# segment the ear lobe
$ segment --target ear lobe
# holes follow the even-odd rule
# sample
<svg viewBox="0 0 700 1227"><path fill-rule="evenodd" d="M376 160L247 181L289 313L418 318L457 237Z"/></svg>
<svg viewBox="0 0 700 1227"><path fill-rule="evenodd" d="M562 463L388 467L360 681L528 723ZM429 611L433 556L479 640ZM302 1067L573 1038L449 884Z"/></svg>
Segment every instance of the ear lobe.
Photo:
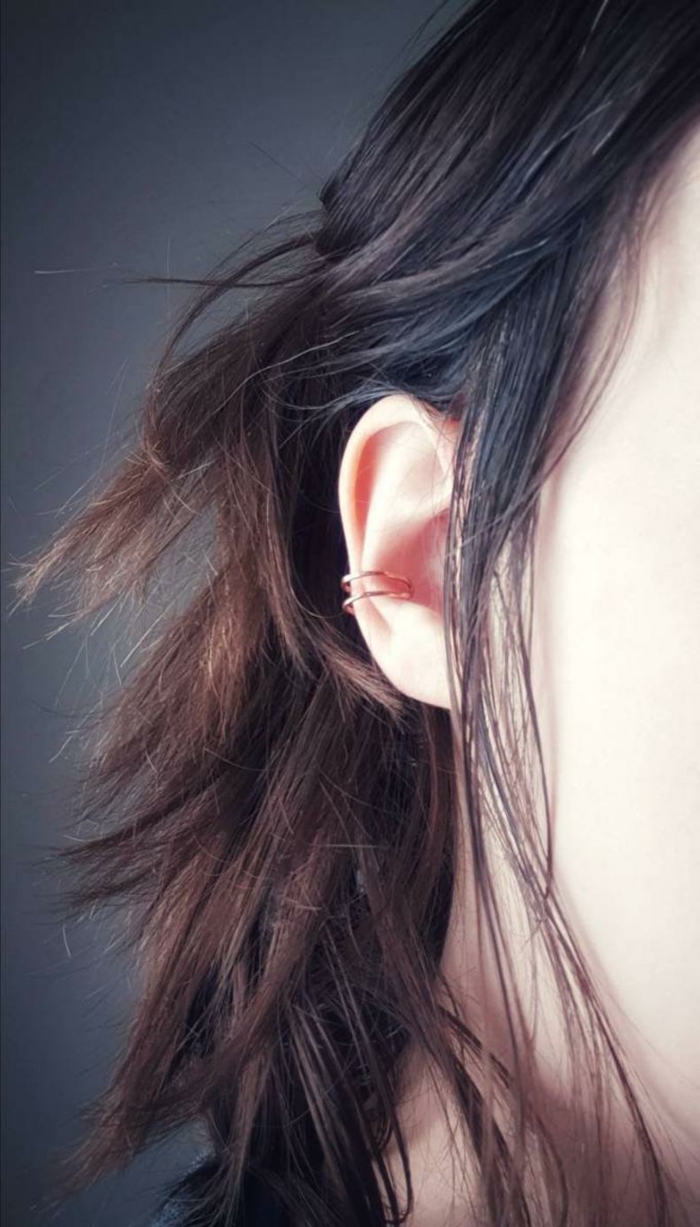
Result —
<svg viewBox="0 0 700 1227"><path fill-rule="evenodd" d="M348 552L348 572L379 570L408 578L412 586L411 600L369 595L353 603L354 614L374 659L388 678L406 695L441 707L450 707L443 614L443 574L446 532L453 485L453 461L460 423L422 405L404 393L384 397L366 410L347 442L341 464L338 487L340 511ZM386 586L380 576L357 580L352 584L352 595Z"/></svg>

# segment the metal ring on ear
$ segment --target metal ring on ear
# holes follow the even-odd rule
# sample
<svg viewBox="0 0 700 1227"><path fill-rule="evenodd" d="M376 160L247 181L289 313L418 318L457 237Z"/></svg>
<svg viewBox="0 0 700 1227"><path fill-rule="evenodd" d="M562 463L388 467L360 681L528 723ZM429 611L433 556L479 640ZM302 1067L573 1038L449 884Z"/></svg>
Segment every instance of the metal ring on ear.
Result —
<svg viewBox="0 0 700 1227"><path fill-rule="evenodd" d="M404 600L410 600L413 593L413 588L410 580L406 577L387 572L383 570L366 570L353 573L349 573L342 577L340 584L344 591L351 592L351 585L354 580L368 576L382 576L395 581L406 586L403 590L395 591L384 589L369 590L346 598L342 603L342 608L345 612L354 614L352 606L355 602L367 596L384 595Z"/></svg>

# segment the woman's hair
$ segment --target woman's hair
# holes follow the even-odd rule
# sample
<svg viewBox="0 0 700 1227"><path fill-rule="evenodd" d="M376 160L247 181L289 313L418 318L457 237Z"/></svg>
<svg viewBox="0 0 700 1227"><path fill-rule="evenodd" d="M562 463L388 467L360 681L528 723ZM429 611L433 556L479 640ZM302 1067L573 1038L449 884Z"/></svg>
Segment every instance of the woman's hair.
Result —
<svg viewBox="0 0 700 1227"><path fill-rule="evenodd" d="M204 1124L212 1157L192 1223L233 1224L245 1169L261 1173L303 1227L377 1227L406 1213L385 1161L389 1138L399 1149L410 1199L410 1168L397 1113L402 1055L409 1043L426 1057L456 1105L474 1175L474 1221L517 1227L609 1223L614 1220L606 1109L613 1095L626 1107L644 1180L644 1223L671 1223L674 1194L614 1036L557 901L549 848L538 839L535 808L547 796L529 675L528 576L540 488L573 433L601 362L596 322L614 276L619 301L633 302L633 276L656 184L700 112L700 38L697 0L476 0L395 85L320 196L320 207L277 224L290 230L247 260L239 251L202 281L196 299L183 310L144 394L138 437L110 480L75 513L17 581L22 602L48 578L69 582L75 605L67 622L129 600L161 603L120 690L103 710L80 796L95 835L57 851L71 869L67 915L121 901L128 919L124 941L139 959L140 993L124 1052L89 1121L66 1187L81 1188L187 1122ZM339 463L352 426L375 398L402 391L460 422L446 553L444 613L453 691L452 713L405 697L388 682L371 658L354 620L341 613L340 576L348 569L337 497ZM506 860L556 984L579 1103L592 1105L574 1138L561 1145L537 1097L505 920L494 883L494 848ZM464 795L471 891L497 961L513 1059L506 1068L487 1033L459 1013L440 963L454 895L460 796ZM187 344L214 305L230 317ZM233 306L232 291L258 290Z"/></svg>

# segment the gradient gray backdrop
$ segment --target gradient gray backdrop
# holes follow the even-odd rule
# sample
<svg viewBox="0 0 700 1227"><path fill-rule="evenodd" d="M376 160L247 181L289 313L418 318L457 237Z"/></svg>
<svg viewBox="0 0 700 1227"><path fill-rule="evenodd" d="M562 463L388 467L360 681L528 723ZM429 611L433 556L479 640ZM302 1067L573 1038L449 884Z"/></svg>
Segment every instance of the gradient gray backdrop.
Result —
<svg viewBox="0 0 700 1227"><path fill-rule="evenodd" d="M260 0L117 3L15 0L5 7L3 276L3 567L6 612L11 563L41 541L57 522L57 513L114 455L116 434L132 413L164 335L168 308L181 302L183 290L108 285L108 278L138 272L201 275L232 247L283 210L294 211L308 205L391 78L446 22L447 8L411 48L408 41L434 7L432 0ZM4 618L3 754L3 1227L49 1222L58 1227L137 1227L145 1221L165 1181L172 1179L193 1152L191 1138L148 1152L125 1175L108 1179L46 1218L40 1215L49 1153L77 1136L79 1108L102 1088L127 1020L134 987L130 969L109 950L109 930L95 922L62 926L48 909L52 892L42 866L43 846L64 841L72 776L70 732L95 687L114 664L108 625L94 638L75 629L48 640L60 596L53 590L30 611Z"/></svg>

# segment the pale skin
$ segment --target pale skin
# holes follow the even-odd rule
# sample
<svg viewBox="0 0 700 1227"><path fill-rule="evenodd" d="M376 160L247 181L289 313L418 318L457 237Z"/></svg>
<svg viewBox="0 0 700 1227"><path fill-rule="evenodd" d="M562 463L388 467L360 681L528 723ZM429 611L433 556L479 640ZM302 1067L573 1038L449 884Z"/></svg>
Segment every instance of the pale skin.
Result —
<svg viewBox="0 0 700 1227"><path fill-rule="evenodd" d="M681 1185L692 1222L700 1204L700 758L700 294L700 130L676 154L643 249L639 299L621 355L589 420L543 488L535 551L533 682L552 802L555 877L567 916L610 1014L624 1052L637 1074L664 1160ZM451 462L459 427L400 394L380 399L363 414L346 446L337 487L351 571L379 568L411 577L415 589L411 601L367 597L354 606L359 627L379 667L401 691L428 704L450 707L441 599L445 522L452 489ZM465 1220L445 1146L447 1134L417 1062L413 1092L405 1112L417 1196L411 1227L450 1227ZM466 974L474 959L472 920L455 909L443 963L455 987L471 984L465 1012L474 1017L473 984ZM541 993L538 1044L544 1082L562 1077L561 1039L546 991Z"/></svg>

